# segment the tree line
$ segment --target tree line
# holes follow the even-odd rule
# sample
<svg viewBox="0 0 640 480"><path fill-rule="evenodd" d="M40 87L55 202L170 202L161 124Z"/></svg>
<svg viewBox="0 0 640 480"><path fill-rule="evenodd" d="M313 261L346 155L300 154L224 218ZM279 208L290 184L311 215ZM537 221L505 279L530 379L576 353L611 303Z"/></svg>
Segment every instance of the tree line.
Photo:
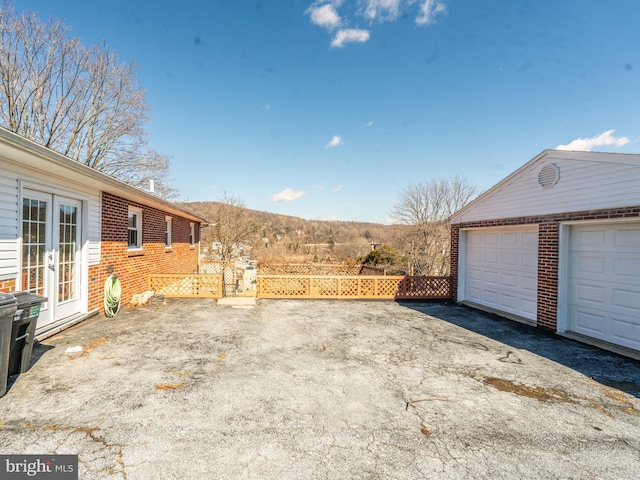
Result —
<svg viewBox="0 0 640 480"><path fill-rule="evenodd" d="M425 180L405 187L401 192L392 213L398 223L389 225L371 223L309 220L247 209L240 198L226 194L218 202L197 202L181 204L210 220L211 224L202 230L202 245L213 257L229 263L238 254L237 247L242 244L249 256L262 264L322 262L358 263L384 267L388 274L440 276L449 274L450 239L450 216L478 195L479 190L470 180L458 177ZM214 241L219 246L214 252L210 249Z"/></svg>

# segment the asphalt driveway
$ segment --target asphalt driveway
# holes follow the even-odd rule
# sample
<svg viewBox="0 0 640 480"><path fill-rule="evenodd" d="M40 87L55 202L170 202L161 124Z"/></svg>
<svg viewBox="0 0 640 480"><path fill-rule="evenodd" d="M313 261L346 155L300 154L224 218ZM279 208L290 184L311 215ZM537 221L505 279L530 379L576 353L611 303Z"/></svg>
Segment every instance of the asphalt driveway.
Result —
<svg viewBox="0 0 640 480"><path fill-rule="evenodd" d="M32 369L18 377L0 403L0 454L80 454L80 479L399 479L448 478L615 479L640 478L640 363L524 326L454 305L419 303L260 300L256 308L228 308L202 300L172 300L122 312L114 320L98 316L42 342L35 350Z"/></svg>

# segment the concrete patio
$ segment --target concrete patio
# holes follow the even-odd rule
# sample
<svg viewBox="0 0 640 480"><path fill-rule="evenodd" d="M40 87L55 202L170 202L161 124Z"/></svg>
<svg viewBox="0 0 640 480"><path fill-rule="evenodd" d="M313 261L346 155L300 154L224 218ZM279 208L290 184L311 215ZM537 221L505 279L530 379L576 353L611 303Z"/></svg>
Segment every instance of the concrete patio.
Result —
<svg viewBox="0 0 640 480"><path fill-rule="evenodd" d="M14 379L7 394L0 399L0 443L3 454L80 454L80 479L353 479L562 478L603 479L640 478L640 362L455 305L374 301L315 301L259 300L257 305L225 306L202 300L170 300L140 308L123 310L115 319L95 317L37 345L30 370Z"/></svg>

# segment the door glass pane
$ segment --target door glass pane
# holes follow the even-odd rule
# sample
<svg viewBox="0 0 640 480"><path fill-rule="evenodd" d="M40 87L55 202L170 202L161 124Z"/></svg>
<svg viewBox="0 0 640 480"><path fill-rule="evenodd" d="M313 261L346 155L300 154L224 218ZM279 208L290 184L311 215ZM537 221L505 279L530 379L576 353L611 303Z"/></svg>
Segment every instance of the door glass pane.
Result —
<svg viewBox="0 0 640 480"><path fill-rule="evenodd" d="M59 236L58 275L58 302L68 301L76 298L76 266L75 255L77 248L77 207L60 204L59 219L60 217Z"/></svg>
<svg viewBox="0 0 640 480"><path fill-rule="evenodd" d="M22 229L23 233L22 264L22 290L39 295L44 295L45 287L45 256L46 250L45 237L46 227L45 223L46 217L46 202L41 200L23 198L23 222Z"/></svg>

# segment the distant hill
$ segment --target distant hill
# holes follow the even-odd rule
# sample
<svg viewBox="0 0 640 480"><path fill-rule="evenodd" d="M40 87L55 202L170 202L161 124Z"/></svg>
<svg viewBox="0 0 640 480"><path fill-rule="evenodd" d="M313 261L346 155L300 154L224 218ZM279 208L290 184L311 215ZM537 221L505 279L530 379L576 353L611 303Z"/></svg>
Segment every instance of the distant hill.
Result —
<svg viewBox="0 0 640 480"><path fill-rule="evenodd" d="M261 256L265 259L269 256L265 250L271 249L271 253L281 257L288 255L296 257L300 261L310 260L321 261L345 261L367 253L371 250L371 244L381 244L396 245L405 227L401 225L389 225L367 222L308 220L297 217L254 210L235 206L240 214L246 215L246 219L257 224L258 232L255 238L246 239L247 244L253 247L252 257ZM180 205L204 217L213 220L216 202L187 202ZM202 240L208 241L205 228Z"/></svg>

